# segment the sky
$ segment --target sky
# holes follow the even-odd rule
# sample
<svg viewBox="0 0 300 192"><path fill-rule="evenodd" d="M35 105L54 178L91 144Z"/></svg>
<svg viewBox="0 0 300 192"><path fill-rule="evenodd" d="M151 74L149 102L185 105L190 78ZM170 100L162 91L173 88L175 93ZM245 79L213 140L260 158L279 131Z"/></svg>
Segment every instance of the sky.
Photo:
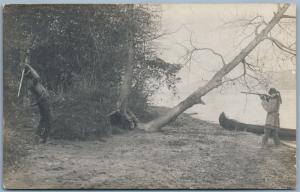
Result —
<svg viewBox="0 0 300 192"><path fill-rule="evenodd" d="M171 33L157 40L159 53L161 58L168 62L183 64L184 62L183 56L186 52L184 47L190 47L190 39L196 47L205 48L210 48L221 54L227 64L235 56L255 37L253 36L243 41L244 37L253 32L254 28L247 28L243 33L240 26L245 23L245 19L253 18L259 15L264 17L264 20L268 22L273 16L273 12L277 11L277 4L166 4L161 6L162 14L161 31ZM266 113L261 106L259 97L255 96L251 96L247 97L239 92L247 89L234 85L224 88L216 89L207 94L203 99L207 105L196 105L185 112L196 112L198 118L212 121L217 123L219 114L224 111L229 117L243 122L255 124L264 124ZM193 59L190 63L186 63L178 75L182 80L177 85L177 93L175 96L165 88L162 89L154 96L153 101L155 105L162 105L170 107L174 106L184 99L199 87L204 85L222 65L221 59L212 54L208 51L201 51L194 55ZM251 57L246 59L249 62L257 62L257 57L260 65L265 65L264 71L283 71L288 70L295 73L295 68L296 58L283 60L287 55L282 53L279 49L275 47L268 41L264 41L251 53ZM287 91L282 90L283 104L281 108L281 122L283 127L296 128L296 94L295 90ZM296 40L296 25L295 22L291 24L284 24L285 31L279 35L279 28L275 28L272 32L273 36L288 44ZM242 73L243 68L241 64L230 73L231 78ZM295 15L295 6L291 6L286 14ZM257 92L262 92L267 91L258 88Z"/></svg>
<svg viewBox="0 0 300 192"><path fill-rule="evenodd" d="M253 38L253 36L240 43L245 36L239 26L244 22L243 19L248 19L260 15L264 17L265 21L269 21L277 9L277 4L164 4L161 6L162 12L161 31L170 33L157 41L161 58L171 63L185 63L184 56L186 52L185 47L190 47L190 39L195 46L203 48L211 48L222 55L227 63ZM208 51L202 51L195 54L192 61L185 65L178 75L182 78L182 82L177 87L185 88L188 84L190 89L194 89L198 86L206 83L212 76L222 65L221 59L212 54ZM272 46L270 42L265 42L255 50L253 55L259 54L260 56L265 58L266 69L287 70L295 70L295 60L282 61L278 57L281 53ZM292 28L290 37L284 33L277 36L285 42L295 41L296 24L288 25ZM295 6L290 6L287 14L295 15ZM232 77L240 73L243 68L239 67L232 72ZM254 28L247 28L245 33L251 33Z"/></svg>

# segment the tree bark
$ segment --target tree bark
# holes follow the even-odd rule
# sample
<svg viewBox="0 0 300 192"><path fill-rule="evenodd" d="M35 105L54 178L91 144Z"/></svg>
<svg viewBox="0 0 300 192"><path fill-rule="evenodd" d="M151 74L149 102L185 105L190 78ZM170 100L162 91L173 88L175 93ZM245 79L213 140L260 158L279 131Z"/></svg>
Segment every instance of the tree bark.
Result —
<svg viewBox="0 0 300 192"><path fill-rule="evenodd" d="M109 114L111 124L114 125L118 126L124 129L134 129L136 126L138 121L134 114L132 113L128 107L128 98L130 94L131 90L131 86L133 77L134 61L134 38L132 30L132 13L133 5L128 5L129 17L128 22L128 26L129 30L127 32L127 48L128 52L127 55L127 59L124 72L121 82L122 82L120 95L119 100L117 103L117 110L116 110Z"/></svg>
<svg viewBox="0 0 300 192"><path fill-rule="evenodd" d="M125 113L127 109L128 102L128 98L130 93L131 88L131 84L133 77L134 60L133 43L132 36L130 32L129 31L128 38L128 57L126 66L125 70L125 74L123 75L121 91L120 95L120 99L118 103L118 108L119 108L121 113Z"/></svg>
<svg viewBox="0 0 300 192"><path fill-rule="evenodd" d="M140 128L150 131L158 130L165 125L189 108L196 104L201 104L201 97L207 94L207 93L221 85L223 77L235 68L239 64L243 61L248 54L260 43L265 39L266 39L268 34L273 28L280 20L283 16L289 6L288 4L284 4L273 17L271 20L261 32L257 34L255 38L243 49L241 51L232 61L222 67L205 86L199 88L195 91L189 96L172 109L166 114L145 124L139 124Z"/></svg>

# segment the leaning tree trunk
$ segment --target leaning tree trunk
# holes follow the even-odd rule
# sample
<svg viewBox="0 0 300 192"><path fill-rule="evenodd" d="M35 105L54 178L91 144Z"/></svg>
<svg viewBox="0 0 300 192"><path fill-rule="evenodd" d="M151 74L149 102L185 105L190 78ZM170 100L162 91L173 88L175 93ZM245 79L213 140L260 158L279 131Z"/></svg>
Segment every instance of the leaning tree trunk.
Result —
<svg viewBox="0 0 300 192"><path fill-rule="evenodd" d="M130 92L133 70L133 52L132 43L133 41L128 40L128 60L121 90L120 102L117 113L113 112L110 116L111 118L115 114L121 114L122 118L128 120L138 126L139 128L150 131L154 131L159 129L168 123L189 108L196 104L203 104L202 97L212 90L220 86L222 82L223 77L231 71L244 60L247 55L260 43L267 38L267 35L280 20L290 5L284 4L273 17L272 19L260 33L257 33L255 38L243 49L240 52L232 61L222 67L213 77L207 84L199 88L184 100L178 104L178 105L171 109L166 114L147 123L139 123L132 113L128 114L127 99Z"/></svg>
<svg viewBox="0 0 300 192"><path fill-rule="evenodd" d="M201 97L205 95L213 89L216 88L222 84L222 80L224 76L234 69L238 64L242 62L249 53L260 43L265 39L266 39L268 34L273 28L280 20L283 16L289 6L288 4L284 4L274 15L272 19L260 33L256 34L256 37L243 49L241 51L231 62L223 66L213 77L205 86L199 88L195 91L189 96L172 109L170 109L168 113L164 115L145 124L138 125L143 129L150 131L154 131L159 129L168 123L186 110L194 105L203 103Z"/></svg>

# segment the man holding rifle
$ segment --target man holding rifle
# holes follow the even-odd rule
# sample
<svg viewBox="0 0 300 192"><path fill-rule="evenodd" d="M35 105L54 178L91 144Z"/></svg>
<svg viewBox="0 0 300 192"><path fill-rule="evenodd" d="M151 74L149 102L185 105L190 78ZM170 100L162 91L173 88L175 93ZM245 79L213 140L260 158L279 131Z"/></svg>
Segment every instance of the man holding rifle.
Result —
<svg viewBox="0 0 300 192"><path fill-rule="evenodd" d="M282 104L282 101L281 96L279 91L278 91L274 88L270 88L268 92L268 96L267 94L249 93L245 92L242 93L259 95L262 101L262 105L265 110L267 111L266 124L267 127L264 130L264 135L262 140L262 144L265 145L269 142L268 141L269 137L272 137L276 146L280 144L280 140L278 134L278 130L280 126L279 112L280 104Z"/></svg>

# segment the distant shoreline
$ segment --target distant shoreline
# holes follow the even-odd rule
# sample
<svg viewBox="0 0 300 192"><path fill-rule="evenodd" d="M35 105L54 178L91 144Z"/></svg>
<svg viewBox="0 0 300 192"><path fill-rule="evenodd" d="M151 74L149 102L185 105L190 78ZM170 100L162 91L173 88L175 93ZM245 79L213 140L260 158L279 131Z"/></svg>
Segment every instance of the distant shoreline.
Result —
<svg viewBox="0 0 300 192"><path fill-rule="evenodd" d="M211 92L207 95L202 98L207 105L196 105L186 110L186 113L198 113L194 117L216 123L218 123L218 118L221 113L224 112L232 118L244 123L253 124L264 125L265 123L266 113L262 107L260 100L258 96L252 95L241 94L240 91L236 91L233 93L228 93ZM280 107L280 121L281 127L296 129L296 99L296 90L281 90L281 95L283 99L283 103ZM172 94L157 94L153 100L153 105L160 106L168 107L172 107L176 105L189 95L189 93L179 92L177 96L172 96Z"/></svg>

